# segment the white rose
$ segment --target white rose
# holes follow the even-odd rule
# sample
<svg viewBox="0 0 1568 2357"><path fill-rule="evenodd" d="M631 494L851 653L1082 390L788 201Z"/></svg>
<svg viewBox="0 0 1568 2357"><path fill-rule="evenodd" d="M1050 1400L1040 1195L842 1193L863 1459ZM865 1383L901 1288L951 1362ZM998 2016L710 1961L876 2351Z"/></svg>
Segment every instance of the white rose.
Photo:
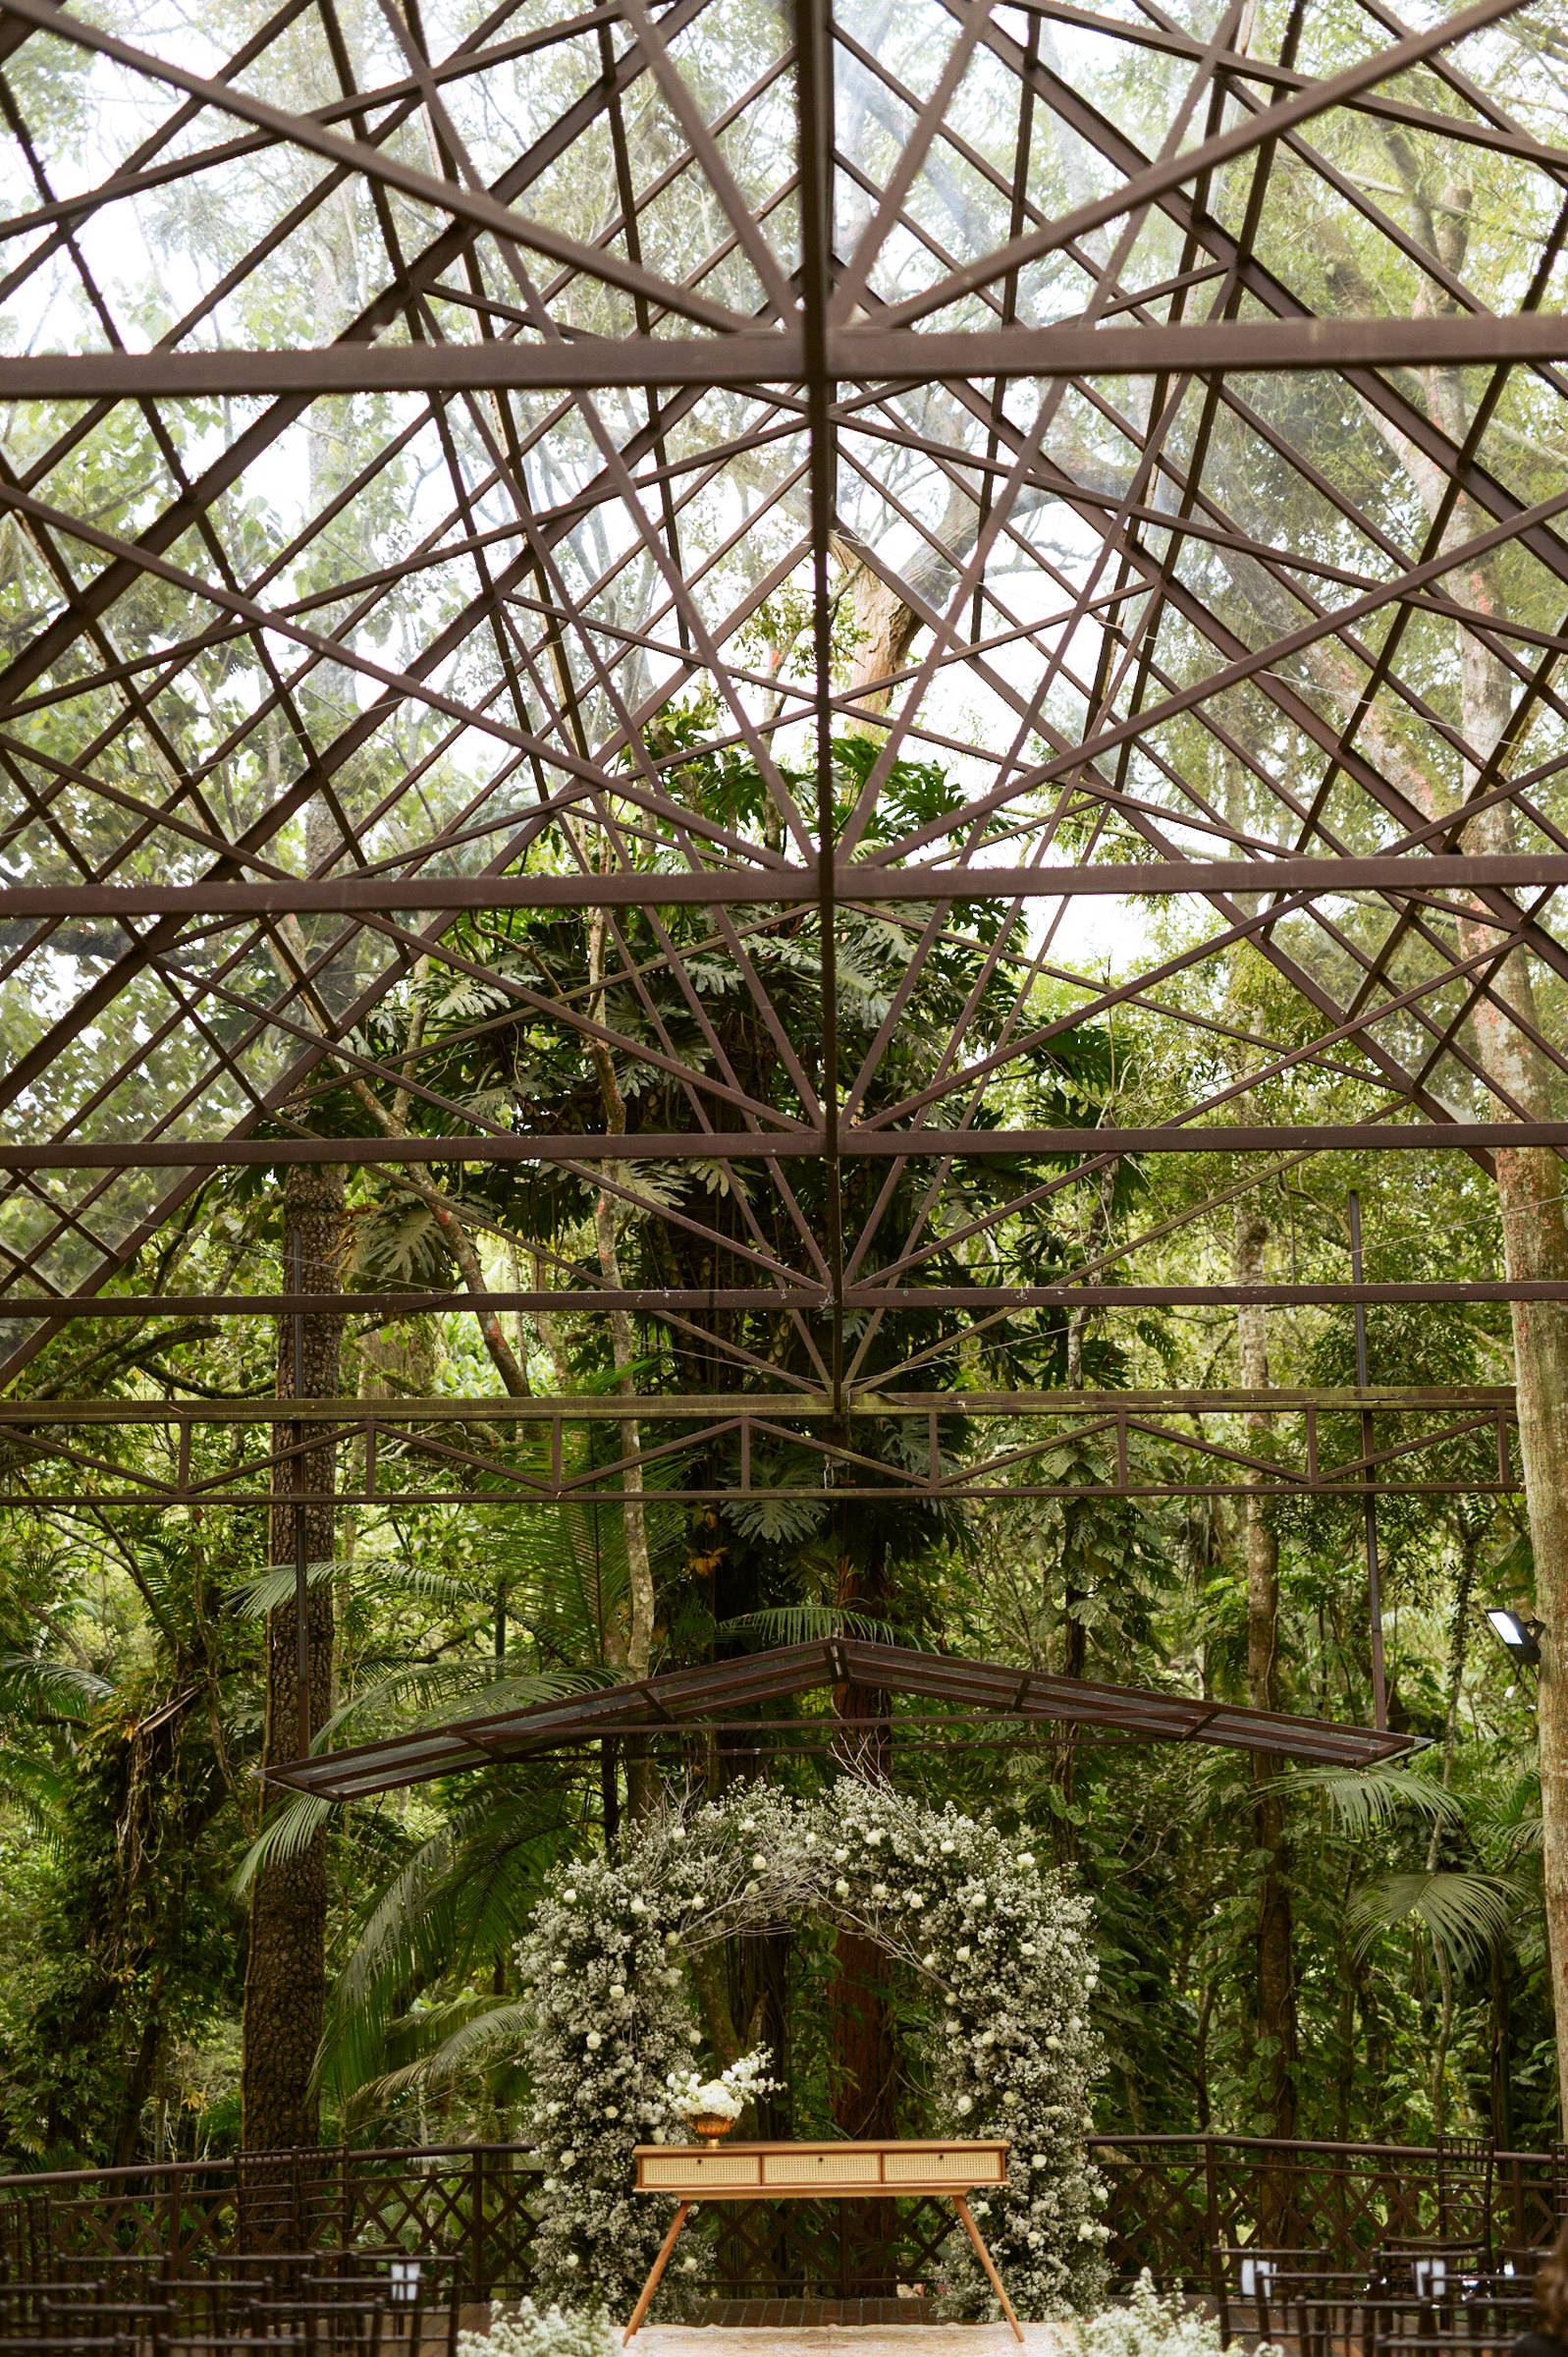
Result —
<svg viewBox="0 0 1568 2357"><path fill-rule="evenodd" d="M576 1902L577 1892L574 1888L568 1888L563 1891L562 1896L564 1903L570 1904Z"/></svg>
<svg viewBox="0 0 1568 2357"><path fill-rule="evenodd" d="M1057 2052L1061 2050L1061 2042L1059 2038L1054 2035L1048 2035L1044 2041L1047 2051Z"/></svg>
<svg viewBox="0 0 1568 2357"><path fill-rule="evenodd" d="M608 2106L604 2108L603 2116L606 2120L614 2121L618 2119L620 2115L618 2107Z"/></svg>
<svg viewBox="0 0 1568 2357"><path fill-rule="evenodd" d="M558 2101L551 2101L546 2108L546 2116L552 2118L558 2116L563 2109L563 2105Z"/></svg>
<svg viewBox="0 0 1568 2357"><path fill-rule="evenodd" d="M554 1975L564 1975L568 1968L563 1960L557 1959L552 1963L551 1970Z"/></svg>
<svg viewBox="0 0 1568 2357"><path fill-rule="evenodd" d="M1019 2106L1020 2098L1016 2093L1010 2090L1003 2093L1001 2100L1004 2106L1010 2109Z"/></svg>
<svg viewBox="0 0 1568 2357"><path fill-rule="evenodd" d="M589 2031L586 2035L585 2044L590 2052L597 2052L603 2045L602 2035L596 2031Z"/></svg>
<svg viewBox="0 0 1568 2357"><path fill-rule="evenodd" d="M941 1855L947 1856L954 1854L955 1844L949 1839L944 1839L941 1845Z"/></svg>
<svg viewBox="0 0 1568 2357"><path fill-rule="evenodd" d="M912 1910L918 1910L924 1907L925 1901L924 1894L916 1891L907 1894L905 1901L906 1907Z"/></svg>
<svg viewBox="0 0 1568 2357"><path fill-rule="evenodd" d="M646 1913L645 1901L634 1897L629 1904L629 1912L635 1916L640 1916Z"/></svg>
<svg viewBox="0 0 1568 2357"><path fill-rule="evenodd" d="M617 1981L611 1984L611 1995L619 2000L626 1995L626 1984L622 1981Z"/></svg>
<svg viewBox="0 0 1568 2357"><path fill-rule="evenodd" d="M577 2255L573 2253L566 2256L564 2263L568 2270L574 2270L579 2267L580 2261Z"/></svg>
<svg viewBox="0 0 1568 2357"><path fill-rule="evenodd" d="M841 1846L835 1849L834 1854L834 1861L840 1864L847 1860L849 1853L847 1848Z"/></svg>
<svg viewBox="0 0 1568 2357"><path fill-rule="evenodd" d="M570 2168L575 2163L576 2157L574 2149L568 2149L561 2154L560 2165L563 2168Z"/></svg>
<svg viewBox="0 0 1568 2357"><path fill-rule="evenodd" d="M973 2100L966 2095L959 2098L957 2102L956 2109L961 2116L968 2116L973 2110Z"/></svg>
<svg viewBox="0 0 1568 2357"><path fill-rule="evenodd" d="M686 1830L682 1825L676 1824L670 1829L670 1840L675 1841L683 1841L686 1837Z"/></svg>
<svg viewBox="0 0 1568 2357"><path fill-rule="evenodd" d="M954 1950L955 1959L960 1962L966 1962L970 1959L972 1951L968 1946L961 1946Z"/></svg>
<svg viewBox="0 0 1568 2357"><path fill-rule="evenodd" d="M753 1855L752 1864L754 1871L760 1874L767 1871L768 1863L767 1857L760 1851Z"/></svg>
<svg viewBox="0 0 1568 2357"><path fill-rule="evenodd" d="M1094 2239L1096 2234L1096 2226L1091 2222L1085 2221L1080 2223L1078 2230L1078 2239Z"/></svg>
<svg viewBox="0 0 1568 2357"><path fill-rule="evenodd" d="M834 1888L836 1895L841 1899L848 1896L850 1889L848 1882L844 1878L840 1877L836 1880Z"/></svg>
<svg viewBox="0 0 1568 2357"><path fill-rule="evenodd" d="M884 1837L881 1828L872 1828L866 1834L865 1837L869 1846L879 1846Z"/></svg>
<svg viewBox="0 0 1568 2357"><path fill-rule="evenodd" d="M746 1832L755 1831L757 1822L754 1816L747 1815L739 1820L739 1830Z"/></svg>
<svg viewBox="0 0 1568 2357"><path fill-rule="evenodd" d="M1032 2156L1031 2166L1037 2169L1044 2169L1050 2165L1049 2156L1038 2153Z"/></svg>
<svg viewBox="0 0 1568 2357"><path fill-rule="evenodd" d="M1036 1945L1031 1942L1020 1943L1019 1950L1020 1954L1027 1957L1034 1956L1037 1952Z"/></svg>
<svg viewBox="0 0 1568 2357"><path fill-rule="evenodd" d="M819 1841L816 1833L808 1832L803 1836L803 1846L808 1849L815 1847Z"/></svg>
<svg viewBox="0 0 1568 2357"><path fill-rule="evenodd" d="M885 1883L879 1882L872 1886L872 1896L877 1899L886 1899L889 1894L889 1888Z"/></svg>
<svg viewBox="0 0 1568 2357"><path fill-rule="evenodd" d="M1025 1869L1032 1868L1035 1863L1035 1857L1032 1851L1027 1850L1020 1852L1017 1861L1018 1865Z"/></svg>
<svg viewBox="0 0 1568 2357"><path fill-rule="evenodd" d="M665 1945L670 1947L678 1947L680 1936L677 1931L672 1929L665 1934Z"/></svg>

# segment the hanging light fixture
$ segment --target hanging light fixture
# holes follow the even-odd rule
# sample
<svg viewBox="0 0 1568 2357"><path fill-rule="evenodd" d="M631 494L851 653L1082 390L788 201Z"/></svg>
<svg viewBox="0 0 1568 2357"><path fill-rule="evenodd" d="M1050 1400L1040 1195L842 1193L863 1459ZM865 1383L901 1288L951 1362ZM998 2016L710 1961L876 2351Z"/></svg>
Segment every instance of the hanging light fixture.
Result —
<svg viewBox="0 0 1568 2357"><path fill-rule="evenodd" d="M1541 1660L1540 1638L1544 1632L1544 1624L1535 1619L1524 1619L1506 1607L1487 1608L1487 1616L1499 1640L1512 1659L1519 1664L1539 1664Z"/></svg>

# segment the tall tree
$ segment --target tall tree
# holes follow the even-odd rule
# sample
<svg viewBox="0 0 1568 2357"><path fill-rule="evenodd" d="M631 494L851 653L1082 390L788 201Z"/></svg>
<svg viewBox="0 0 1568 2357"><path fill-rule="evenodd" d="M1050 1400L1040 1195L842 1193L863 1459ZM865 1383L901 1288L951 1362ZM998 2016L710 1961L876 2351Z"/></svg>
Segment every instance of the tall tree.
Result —
<svg viewBox="0 0 1568 2357"><path fill-rule="evenodd" d="M313 2144L318 2136L318 2100L311 2082L326 2001L327 1833L322 1827L305 1842L267 1855L252 1881L243 2021L243 2093L244 2145L253 2153ZM332 1708L334 1611L332 1582L322 1577L307 1585L302 1641L296 1599L279 1604L267 1618L264 1766L294 1758L326 1723ZM341 1171L327 1166L292 1166L284 1187L284 1286L319 1294L340 1289L346 1194ZM331 1444L306 1448L274 1471L269 1536L273 1563L331 1562L335 1544L335 1453ZM341 1313L320 1311L277 1319L276 1393L280 1399L334 1398L340 1389ZM288 1422L274 1427L274 1450L287 1450L295 1437ZM317 1504L295 1504L295 1493L315 1494Z"/></svg>
<svg viewBox="0 0 1568 2357"><path fill-rule="evenodd" d="M1257 1937L1256 2010L1259 2052L1266 2063L1268 2134L1284 2139L1296 2134L1298 2045L1288 1845L1283 1803L1276 1781L1284 1763L1272 1754L1251 1754L1256 1842L1263 1864L1259 1887ZM1279 1548L1263 1499L1252 1494L1243 1505L1247 1597L1247 1676L1249 1704L1257 1710L1279 1710ZM1265 1258L1271 1230L1255 1195L1240 1198L1235 1219L1235 1272L1238 1285L1257 1286L1265 1282ZM1249 1305L1238 1312L1239 1374L1243 1388L1261 1392L1271 1387L1265 1311ZM1271 1423L1268 1409L1255 1408L1246 1417L1253 1446L1265 1443Z"/></svg>

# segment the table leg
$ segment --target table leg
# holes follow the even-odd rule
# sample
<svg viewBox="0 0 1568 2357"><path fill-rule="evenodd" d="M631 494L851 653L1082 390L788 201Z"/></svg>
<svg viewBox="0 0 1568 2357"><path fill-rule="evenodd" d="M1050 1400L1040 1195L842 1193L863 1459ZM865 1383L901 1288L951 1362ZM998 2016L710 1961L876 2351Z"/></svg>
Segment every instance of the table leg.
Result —
<svg viewBox="0 0 1568 2357"><path fill-rule="evenodd" d="M955 2209L1016 2338L1021 2344L1024 2335L989 2251L974 2221L964 2198L954 2193L952 2198Z"/></svg>
<svg viewBox="0 0 1568 2357"><path fill-rule="evenodd" d="M678 2207L622 2337L622 2347L628 2343L644 2320L679 2232L692 2205L689 2201L682 2201Z"/></svg>

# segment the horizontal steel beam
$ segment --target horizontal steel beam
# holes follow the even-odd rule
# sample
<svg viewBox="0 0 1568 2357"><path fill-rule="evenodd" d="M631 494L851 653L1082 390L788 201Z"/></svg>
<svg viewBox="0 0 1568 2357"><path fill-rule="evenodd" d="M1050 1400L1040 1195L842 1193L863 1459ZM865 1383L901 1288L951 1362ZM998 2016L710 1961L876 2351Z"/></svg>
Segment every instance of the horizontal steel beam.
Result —
<svg viewBox="0 0 1568 2357"><path fill-rule="evenodd" d="M654 1503L663 1506L720 1506L730 1502L794 1500L821 1505L861 1502L889 1505L1018 1502L1099 1498L1164 1500L1338 1498L1359 1503L1369 1497L1511 1497L1523 1490L1523 1474L1502 1479L1367 1481L1360 1473L1341 1480L1239 1476L1219 1481L1185 1479L1055 1483L1013 1481L984 1476L927 1483L901 1474L878 1482L838 1479L812 1487L797 1483L659 1488ZM300 1507L404 1508L417 1507L504 1507L594 1505L599 1510L625 1506L625 1492L608 1482L596 1487L540 1480L536 1485L410 1487L382 1492L288 1490L286 1503ZM139 1490L37 1489L18 1483L0 1494L0 1513L10 1505L28 1511L40 1507L118 1508L221 1507L269 1512L279 1501L266 1487L242 1488L235 1476L218 1485L153 1484Z"/></svg>
<svg viewBox="0 0 1568 2357"><path fill-rule="evenodd" d="M571 1163L812 1160L826 1154L825 1133L801 1127L776 1133L743 1132L471 1134L413 1138L356 1137L203 1140L59 1140L44 1145L0 1142L0 1171L155 1168L208 1171L243 1167ZM841 1128L837 1150L842 1159L976 1159L1260 1152L1363 1152L1547 1148L1568 1150L1568 1122L1466 1122L1438 1123L1244 1125L1232 1127L1051 1128L1026 1130Z"/></svg>
<svg viewBox="0 0 1568 2357"><path fill-rule="evenodd" d="M789 866L730 871L627 871L608 876L547 873L497 876L355 875L325 879L268 878L252 882L149 880L131 884L6 885L0 892L0 920L254 915L621 906L815 904L823 885L818 870ZM1178 860L1131 864L893 867L867 861L838 868L833 887L838 900L884 903L1255 892L1332 894L1355 892L1433 892L1492 888L1559 888L1568 884L1568 855L1539 852L1510 855L1394 854L1379 857Z"/></svg>
<svg viewBox="0 0 1568 2357"><path fill-rule="evenodd" d="M711 1290L601 1289L473 1293L456 1290L399 1293L98 1296L0 1296L0 1325L11 1319L51 1322L270 1316L319 1313L385 1318L487 1310L571 1315L619 1310L652 1316L740 1310L762 1313L814 1312L826 1309L833 1298L827 1287L801 1284L790 1288ZM1236 1285L1096 1285L902 1287L869 1281L842 1288L845 1305L854 1309L1004 1308L1289 1307L1568 1300L1568 1280L1500 1279Z"/></svg>
<svg viewBox="0 0 1568 2357"><path fill-rule="evenodd" d="M807 373L802 333L792 325L779 330L692 336L577 337L553 343L513 341L252 350L116 352L9 356L0 360L0 401L351 395L358 392L559 391L655 386L793 386ZM1168 325L1120 320L1105 325L1015 326L953 332L866 325L827 331L827 374L849 382L920 382L948 379L1121 377L1229 370L1248 373L1444 364L1547 363L1568 358L1568 317L1545 310L1525 315L1215 320Z"/></svg>
<svg viewBox="0 0 1568 2357"><path fill-rule="evenodd" d="M208 1400L84 1399L0 1400L0 1426L166 1425L173 1421L248 1426L300 1422L338 1425L455 1423L616 1423L626 1419L716 1422L734 1417L816 1422L941 1415L974 1418L1091 1417L1166 1414L1300 1413L1308 1408L1326 1414L1513 1411L1515 1391L1509 1384L1439 1387L1326 1387L1103 1392L897 1393L851 1396L842 1411L822 1394L682 1394L603 1397L454 1398L367 1399L362 1398L235 1398Z"/></svg>

